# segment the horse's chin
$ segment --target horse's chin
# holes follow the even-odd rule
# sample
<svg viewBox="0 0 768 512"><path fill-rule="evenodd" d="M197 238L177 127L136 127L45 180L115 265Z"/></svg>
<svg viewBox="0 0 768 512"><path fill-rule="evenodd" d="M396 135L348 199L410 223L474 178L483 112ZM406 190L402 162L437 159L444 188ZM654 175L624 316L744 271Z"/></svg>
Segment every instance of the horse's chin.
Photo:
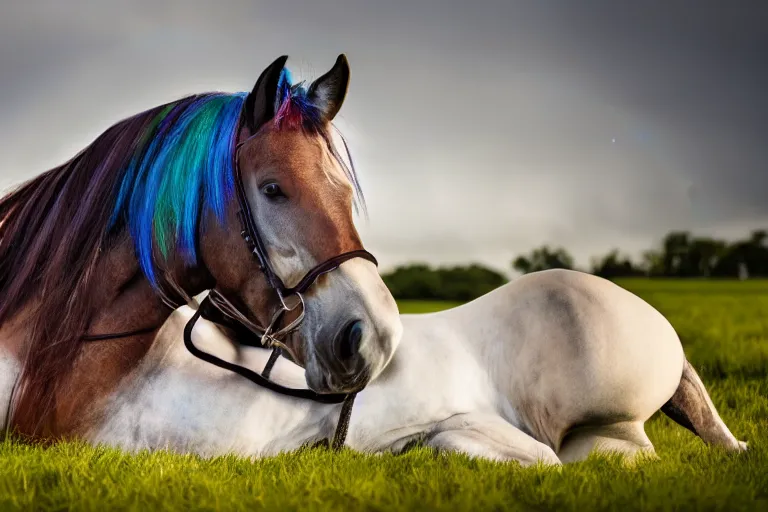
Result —
<svg viewBox="0 0 768 512"><path fill-rule="evenodd" d="M399 320L391 331L391 335L382 336L380 330L370 334L360 344L360 349L352 357L345 359L338 357L338 351L328 350L328 344L320 345L317 350L310 349L306 352L308 356L304 365L307 385L311 389L318 393L351 393L358 392L379 376L390 362L400 341L402 330Z"/></svg>
<svg viewBox="0 0 768 512"><path fill-rule="evenodd" d="M335 377L328 372L322 370L314 372L306 372L306 381L308 387L317 393L322 394L347 394L356 393L362 390L369 383L370 379L366 372L360 373L348 379L341 380Z"/></svg>

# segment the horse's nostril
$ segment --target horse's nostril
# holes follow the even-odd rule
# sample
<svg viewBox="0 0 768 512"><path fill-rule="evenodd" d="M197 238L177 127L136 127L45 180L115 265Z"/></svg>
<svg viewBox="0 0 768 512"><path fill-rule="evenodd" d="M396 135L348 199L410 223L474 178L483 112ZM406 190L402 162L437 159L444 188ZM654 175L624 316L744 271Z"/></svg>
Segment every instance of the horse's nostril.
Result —
<svg viewBox="0 0 768 512"><path fill-rule="evenodd" d="M358 352L363 335L363 324L361 320L356 320L349 323L342 331L339 342L339 357L343 360L348 360Z"/></svg>

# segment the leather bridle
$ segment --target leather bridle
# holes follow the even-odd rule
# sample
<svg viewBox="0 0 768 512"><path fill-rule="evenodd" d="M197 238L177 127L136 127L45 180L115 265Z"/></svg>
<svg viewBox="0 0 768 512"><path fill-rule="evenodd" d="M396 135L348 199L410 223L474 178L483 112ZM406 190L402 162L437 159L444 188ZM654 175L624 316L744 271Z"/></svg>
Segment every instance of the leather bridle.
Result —
<svg viewBox="0 0 768 512"><path fill-rule="evenodd" d="M241 235L265 276L268 283L278 296L280 307L275 313L266 327L261 327L253 322L219 292L215 289L210 291L184 329L184 342L187 349L198 358L216 366L236 373L256 384L284 395L331 404L344 403L331 446L337 449L344 444L352 407L356 394L333 393L321 394L309 389L295 389L286 387L269 380L269 374L281 351L286 351L293 357L291 350L283 341L284 337L296 330L304 319L304 302L303 295L321 275L334 271L344 262L359 257L378 265L376 258L368 251L361 248L334 256L310 269L295 287L287 287L272 267L264 241L256 224L246 192L238 157L240 148L254 136L235 145L233 160L235 191L239 206L238 216L241 226ZM213 322L217 321L216 314L211 314L211 306L226 317L245 327L259 338L262 347L274 349L261 374L236 364L221 359L196 347L192 340L192 332L197 321L202 317ZM299 315L285 327L278 329L279 322L285 313L293 311L298 307L302 307ZM291 297L296 299L293 304L289 304Z"/></svg>
<svg viewBox="0 0 768 512"><path fill-rule="evenodd" d="M238 217L241 227L241 235L258 264L268 283L278 296L281 308L273 316L269 325L265 328L258 328L220 294L214 290L211 293L213 302L226 314L233 317L262 338L262 345L266 347L278 346L290 352L288 347L279 339L295 330L304 319L304 304L303 295L316 281L321 275L334 271L344 262L359 257L378 265L376 258L369 252L362 248L350 251L334 256L310 269L294 287L287 287L274 270L269 258L265 243L255 222L251 207L246 193L238 156L241 147L257 135L253 136L237 144L233 153L234 182L235 192L239 206ZM283 314L292 311L299 305L302 309L298 318L285 328L275 332L276 326ZM286 301L293 296L298 300L292 305Z"/></svg>
<svg viewBox="0 0 768 512"><path fill-rule="evenodd" d="M191 354L206 362L238 374L258 385L284 395L329 404L343 403L333 440L331 444L334 449L340 449L345 440L356 393L318 393L309 389L297 389L285 387L270 380L269 375L276 361L284 350L295 359L290 348L282 340L297 329L304 320L304 294L320 276L338 269L343 262L356 258L363 258L379 266L376 258L369 252L362 248L336 255L310 269L294 287L287 287L272 267L264 241L255 222L245 188L238 157L240 148L258 134L254 135L236 145L233 153L234 185L239 208L238 217L241 227L241 235L258 264L269 285L278 296L280 308L273 314L267 327L262 327L253 322L217 290L211 290L186 325L184 331L184 344ZM227 318L245 327L258 338L260 346L274 350L261 374L236 364L225 361L196 347L191 339L195 324L201 317L215 323L224 324ZM125 332L100 335L86 335L82 337L83 341L95 341L112 340L146 334L157 330L159 326ZM278 328L279 323L285 313L293 311L301 306L300 314L286 326ZM10 409L6 429L11 426Z"/></svg>

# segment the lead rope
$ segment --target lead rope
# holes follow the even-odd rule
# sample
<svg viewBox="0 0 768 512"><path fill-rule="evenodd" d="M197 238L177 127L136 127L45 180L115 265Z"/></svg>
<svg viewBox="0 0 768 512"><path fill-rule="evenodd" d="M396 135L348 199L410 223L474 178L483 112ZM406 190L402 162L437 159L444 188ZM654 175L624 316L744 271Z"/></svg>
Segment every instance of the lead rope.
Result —
<svg viewBox="0 0 768 512"><path fill-rule="evenodd" d="M184 343L188 351L197 358L218 367L235 373L260 386L285 395L297 398L310 399L317 402L331 404L339 404L344 402L348 395L343 393L329 393L319 394L308 388L289 388L265 378L260 374L248 368L221 359L196 347L192 339L192 335L196 322L200 319L203 308L202 303L187 323L184 329ZM204 302L210 300L207 296Z"/></svg>
<svg viewBox="0 0 768 512"><path fill-rule="evenodd" d="M334 451L338 451L342 449L345 443L348 432L352 409L357 393L348 395L344 401L340 413L339 418L332 442L331 447ZM279 347L275 347L272 351L270 356L262 372L264 378L268 379L275 364L281 355L281 351Z"/></svg>
<svg viewBox="0 0 768 512"><path fill-rule="evenodd" d="M272 352L262 372L262 376L268 379L274 366L281 354L281 351L279 347L274 347Z"/></svg>
<svg viewBox="0 0 768 512"><path fill-rule="evenodd" d="M347 396L343 403L338 422L335 432L331 447L335 451L340 451L344 446L348 432L351 415L352 410L356 396L356 392Z"/></svg>

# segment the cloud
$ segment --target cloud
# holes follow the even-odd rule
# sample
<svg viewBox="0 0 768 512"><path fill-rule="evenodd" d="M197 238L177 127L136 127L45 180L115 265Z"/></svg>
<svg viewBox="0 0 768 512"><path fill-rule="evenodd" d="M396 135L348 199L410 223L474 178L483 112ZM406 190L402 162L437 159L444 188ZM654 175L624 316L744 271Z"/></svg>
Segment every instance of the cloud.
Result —
<svg viewBox="0 0 768 512"><path fill-rule="evenodd" d="M480 261L507 270L513 256L545 242L567 246L583 265L592 255L617 246L637 253L674 227L735 237L768 221L768 206L763 197L768 189L768 70L763 63L768 34L759 2L739 2L731 8L715 2L635 3L588 1L570 3L481 1L399 1L368 3L283 0L279 2L226 1L162 2L24 2L6 6L0 20L0 123L0 188L28 178L70 157L116 120L185 94L210 90L249 90L262 69L280 54L290 54L289 65L301 76L318 76L343 51L351 58L352 84L338 123L349 140L369 203L370 221L359 224L365 243L379 256L384 268L415 259L437 263Z"/></svg>

